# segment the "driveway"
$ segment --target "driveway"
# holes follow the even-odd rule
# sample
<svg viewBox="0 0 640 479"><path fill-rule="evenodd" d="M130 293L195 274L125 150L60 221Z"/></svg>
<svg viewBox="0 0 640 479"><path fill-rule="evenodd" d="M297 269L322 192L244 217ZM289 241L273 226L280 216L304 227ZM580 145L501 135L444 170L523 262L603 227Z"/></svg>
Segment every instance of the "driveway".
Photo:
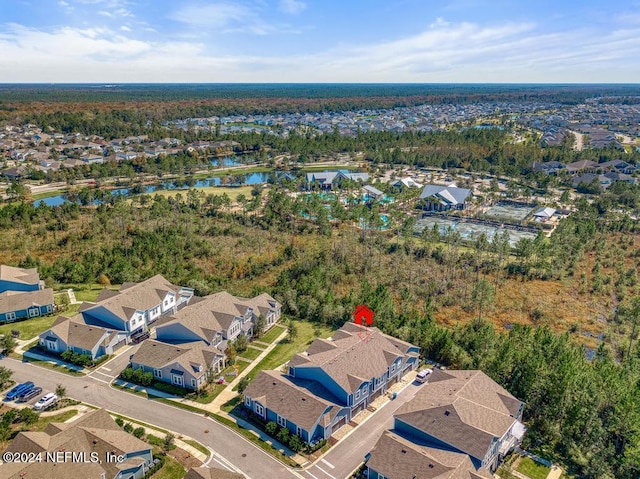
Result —
<svg viewBox="0 0 640 479"><path fill-rule="evenodd" d="M30 380L47 390L55 390L57 384L64 385L68 396L139 420L181 434L192 437L214 451L214 456L231 468L246 475L248 479L305 477L288 468L268 454L232 430L213 420L191 412L161 403L155 402L133 394L111 388L107 384L107 375L117 375L119 371L108 363L104 365L109 369L102 372L105 378L94 373L90 376L82 377L75 377L10 358L3 358L0 364L14 371L13 379L19 382ZM128 360L129 353L125 352L113 360L123 358Z"/></svg>
<svg viewBox="0 0 640 479"><path fill-rule="evenodd" d="M421 385L414 383L409 383L397 396L395 400L387 402L343 439L318 461L306 469L303 474L309 479L340 479L348 477L364 461L364 457L374 446L384 431L393 427L393 414L404 404L414 397Z"/></svg>

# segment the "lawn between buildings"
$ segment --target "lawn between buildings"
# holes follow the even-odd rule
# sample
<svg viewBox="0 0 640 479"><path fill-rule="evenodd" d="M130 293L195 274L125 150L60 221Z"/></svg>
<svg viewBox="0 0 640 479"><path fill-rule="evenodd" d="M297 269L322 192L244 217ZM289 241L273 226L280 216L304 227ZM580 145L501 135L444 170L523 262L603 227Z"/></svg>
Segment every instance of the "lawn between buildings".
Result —
<svg viewBox="0 0 640 479"><path fill-rule="evenodd" d="M292 320L297 332L295 338L286 338L278 343L271 352L268 353L245 377L251 380L257 376L261 370L272 370L281 366L287 362L296 354L305 350L317 337L327 338L333 333L332 329L327 327L305 321L297 320ZM237 385L233 390L237 392ZM278 335L282 332L281 330Z"/></svg>

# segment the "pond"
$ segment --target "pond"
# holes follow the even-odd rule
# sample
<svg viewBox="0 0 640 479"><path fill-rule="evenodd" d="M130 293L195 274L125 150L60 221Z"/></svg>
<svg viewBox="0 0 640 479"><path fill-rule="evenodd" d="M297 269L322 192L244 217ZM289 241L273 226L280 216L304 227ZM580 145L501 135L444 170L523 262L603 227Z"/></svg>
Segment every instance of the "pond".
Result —
<svg viewBox="0 0 640 479"><path fill-rule="evenodd" d="M143 186L144 192L148 194L164 190L187 190L190 188L200 188L216 186L235 186L261 184L267 183L270 178L278 177L272 173L265 173L253 172L255 173L229 175L198 180L190 186L181 181L177 182L166 182L153 185L147 185ZM33 201L33 206L38 206L42 204L49 206L57 206L61 205L66 201L63 194ZM133 194L131 192L132 188L125 187L108 190L113 195L129 196Z"/></svg>

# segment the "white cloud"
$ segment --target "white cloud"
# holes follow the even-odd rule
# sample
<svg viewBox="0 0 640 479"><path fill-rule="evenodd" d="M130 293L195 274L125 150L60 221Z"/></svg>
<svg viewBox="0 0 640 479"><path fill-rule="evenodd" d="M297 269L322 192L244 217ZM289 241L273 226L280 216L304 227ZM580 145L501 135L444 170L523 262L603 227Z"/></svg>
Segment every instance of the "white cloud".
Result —
<svg viewBox="0 0 640 479"><path fill-rule="evenodd" d="M70 4L63 0L60 0L58 3L58 5L65 7L68 7L69 5Z"/></svg>
<svg viewBox="0 0 640 479"><path fill-rule="evenodd" d="M306 4L299 0L280 0L279 5L280 10L288 14L296 14L302 11L306 8Z"/></svg>
<svg viewBox="0 0 640 479"><path fill-rule="evenodd" d="M640 64L628 60L640 57L640 27L628 27L603 33L589 28L556 32L541 32L538 26L528 23L507 23L485 26L474 23L448 23L442 19L420 33L391 41L354 46L343 46L295 55L274 54L270 56L238 55L230 48L225 56L208 53L217 45L203 43L201 36L164 37L156 42L135 39L145 28L130 33L126 25L117 29L68 27L44 31L13 24L0 26L0 82L319 82L636 82L640 75ZM219 21L220 28L229 28L234 20Z"/></svg>
<svg viewBox="0 0 640 479"><path fill-rule="evenodd" d="M124 25L120 27L121 30L127 32L131 32L132 30L131 28L125 25Z"/></svg>
<svg viewBox="0 0 640 479"><path fill-rule="evenodd" d="M217 2L212 4L202 5L188 5L170 14L168 18L198 29L198 34L202 34L202 29L206 29L211 33L250 33L258 35L265 35L275 33L299 33L299 31L287 25L274 25L267 22L260 16L257 3L252 5L235 2Z"/></svg>
<svg viewBox="0 0 640 479"><path fill-rule="evenodd" d="M105 16L110 18L114 16L113 15L111 12L105 11L98 11L98 14L102 16Z"/></svg>

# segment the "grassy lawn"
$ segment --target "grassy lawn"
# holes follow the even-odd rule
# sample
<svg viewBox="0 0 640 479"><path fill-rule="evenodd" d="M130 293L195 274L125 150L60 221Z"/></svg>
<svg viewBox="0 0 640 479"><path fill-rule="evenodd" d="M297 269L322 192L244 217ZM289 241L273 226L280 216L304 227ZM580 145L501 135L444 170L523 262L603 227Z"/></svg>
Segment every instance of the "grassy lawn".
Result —
<svg viewBox="0 0 640 479"><path fill-rule="evenodd" d="M193 400L198 403L203 404L208 404L210 403L225 389L226 385L216 384L209 387L211 388L206 394L202 395L196 396Z"/></svg>
<svg viewBox="0 0 640 479"><path fill-rule="evenodd" d="M204 446L198 442L194 440L190 439L184 439L183 441L201 452L207 456L211 455L210 454L210 451Z"/></svg>
<svg viewBox="0 0 640 479"><path fill-rule="evenodd" d="M45 417L40 417L37 422L30 426L29 426L28 430L33 431L44 431L49 423L54 422L64 422L75 416L79 412L76 410L70 410L59 414L51 416Z"/></svg>
<svg viewBox="0 0 640 479"><path fill-rule="evenodd" d="M186 473L184 467L177 461L173 458L168 455L165 458L165 462L163 466L160 470L153 474L153 479L182 479Z"/></svg>
<svg viewBox="0 0 640 479"><path fill-rule="evenodd" d="M269 444L263 441L252 432L242 428L237 425L236 422L222 416L213 413L212 417L219 422L236 431L247 439L261 448L268 453L291 467L299 467L299 464L292 459L274 448Z"/></svg>
<svg viewBox="0 0 640 479"><path fill-rule="evenodd" d="M242 357L251 360L253 360L259 356L262 352L262 351L257 349L251 348L247 348L245 351L239 354Z"/></svg>
<svg viewBox="0 0 640 479"><path fill-rule="evenodd" d="M54 363L44 360L35 359L30 357L22 356L19 358L24 362L31 363L38 366L73 376L82 376L84 373L71 369L64 365Z"/></svg>
<svg viewBox="0 0 640 479"><path fill-rule="evenodd" d="M268 331L260 338L258 340L262 342L268 343L272 343L285 329L283 326L277 325L275 326L274 326Z"/></svg>
<svg viewBox="0 0 640 479"><path fill-rule="evenodd" d="M27 340L35 337L44 331L50 328L57 317L57 315L49 315L47 316L43 316L10 323L0 326L0 334L9 334L10 336L12 330L20 331L19 339L23 340Z"/></svg>
<svg viewBox="0 0 640 479"><path fill-rule="evenodd" d="M95 301L99 295L103 288L103 286L97 285L89 285L89 287L85 289L86 288L78 289L74 289L74 293L77 301L95 302Z"/></svg>
<svg viewBox="0 0 640 479"><path fill-rule="evenodd" d="M527 476L532 479L546 479L546 478L550 471L550 468L538 463L527 457L523 457L520 461L516 469L519 472Z"/></svg>
<svg viewBox="0 0 640 479"><path fill-rule="evenodd" d="M252 371L250 371L246 377L252 379L262 370L270 370L275 369L288 361L297 353L304 351L316 337L313 324L309 322L294 320L298 332L296 338L291 342L284 340L277 345ZM334 332L329 328L323 326L320 330L320 337L327 338Z"/></svg>

